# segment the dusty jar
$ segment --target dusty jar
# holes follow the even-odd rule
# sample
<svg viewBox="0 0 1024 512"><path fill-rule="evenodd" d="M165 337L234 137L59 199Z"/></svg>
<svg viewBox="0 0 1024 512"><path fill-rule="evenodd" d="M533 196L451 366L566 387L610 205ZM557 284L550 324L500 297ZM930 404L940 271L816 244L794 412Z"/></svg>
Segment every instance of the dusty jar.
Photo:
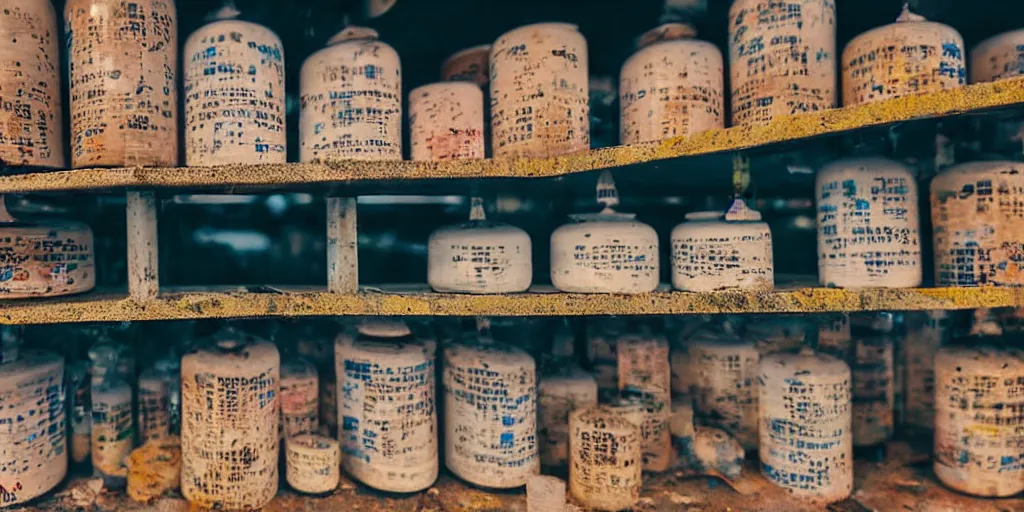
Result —
<svg viewBox="0 0 1024 512"><path fill-rule="evenodd" d="M601 511L617 511L634 507L639 500L642 485L641 434L639 425L628 420L616 411L601 407L574 411L570 417L570 442L569 489L572 496L586 507Z"/></svg>
<svg viewBox="0 0 1024 512"><path fill-rule="evenodd" d="M469 158L484 158L484 101L483 94L479 87L469 82L442 82L424 85L409 92L409 120L411 159L415 161L447 160Z"/></svg>
<svg viewBox="0 0 1024 512"><path fill-rule="evenodd" d="M728 213L716 211L686 213L686 222L675 227L671 235L672 280L674 288L684 291L701 292L735 288L746 289L769 290L774 287L774 274L772 237L768 224L760 221L761 214L752 210L745 218L731 219Z"/></svg>
<svg viewBox="0 0 1024 512"><path fill-rule="evenodd" d="M991 82L1014 77L1024 75L1024 29L1018 29L993 36L976 45L971 52L969 69L971 83Z"/></svg>

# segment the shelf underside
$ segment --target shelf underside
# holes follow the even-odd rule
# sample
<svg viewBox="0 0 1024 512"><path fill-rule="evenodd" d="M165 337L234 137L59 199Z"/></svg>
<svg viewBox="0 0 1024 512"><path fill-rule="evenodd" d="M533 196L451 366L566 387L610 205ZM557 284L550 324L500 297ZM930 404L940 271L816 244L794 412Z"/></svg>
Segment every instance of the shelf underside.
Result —
<svg viewBox="0 0 1024 512"><path fill-rule="evenodd" d="M74 297L2 302L0 306L0 324L44 324L103 321L132 321L223 318L326 316L347 315L370 316L541 316L646 315L770 313L818 313L896 310L903 311L944 309L948 310L1024 306L1024 288L935 288L850 290L810 287L808 279L777 285L775 291L725 291L705 293L671 292L665 287L654 293L631 295L577 294L556 292L549 287L537 287L528 293L493 295L472 295L429 292L424 286L363 287L359 294L337 294L315 287L226 287L195 289L169 289L154 300L138 303L122 293L96 292Z"/></svg>
<svg viewBox="0 0 1024 512"><path fill-rule="evenodd" d="M52 191L107 190L125 188L205 189L232 192L257 189L307 188L312 185L338 185L379 184L390 190L400 190L403 183L455 179L490 179L552 178L588 171L663 162L674 159L758 148L825 135L849 132L861 128L891 125L908 121L982 112L998 108L1024 104L1024 77L1000 82L967 86L961 89L924 94L816 113L780 118L768 126L756 127L743 126L705 132L686 138L674 138L665 141L607 148L551 158L466 160L433 162L391 161L345 161L316 164L300 163L178 168L125 168L93 169L17 174L0 177L0 193Z"/></svg>

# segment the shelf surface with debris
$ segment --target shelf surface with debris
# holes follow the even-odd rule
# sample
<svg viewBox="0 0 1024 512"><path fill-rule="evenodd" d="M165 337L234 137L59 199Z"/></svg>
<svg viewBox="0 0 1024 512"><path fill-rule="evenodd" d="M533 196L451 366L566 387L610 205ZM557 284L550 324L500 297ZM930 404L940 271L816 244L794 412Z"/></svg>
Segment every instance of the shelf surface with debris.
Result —
<svg viewBox="0 0 1024 512"><path fill-rule="evenodd" d="M895 310L944 310L1024 306L1024 288L994 287L956 288L868 289L855 290L813 287L805 279L779 283L773 291L726 291L702 293L674 292L663 286L657 292L634 295L579 294L557 292L549 287L539 286L526 293L494 295L474 295L431 292L421 285L364 287L356 294L339 294L312 287L265 287L170 288L152 301L136 302L123 293L95 292L73 297L0 302L0 324L45 324L102 321L131 321L222 318L327 316L339 315L378 316L561 316L774 313L817 313Z"/></svg>

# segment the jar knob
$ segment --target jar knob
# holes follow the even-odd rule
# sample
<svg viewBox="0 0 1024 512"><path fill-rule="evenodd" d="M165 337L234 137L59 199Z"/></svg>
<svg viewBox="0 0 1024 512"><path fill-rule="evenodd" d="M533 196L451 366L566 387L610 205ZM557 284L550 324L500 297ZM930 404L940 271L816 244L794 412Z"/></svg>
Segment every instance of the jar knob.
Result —
<svg viewBox="0 0 1024 512"><path fill-rule="evenodd" d="M610 170L603 170L597 182L596 191L596 198L598 203L604 205L604 212L610 212L614 210L614 207L620 204L619 196L617 190L612 174Z"/></svg>
<svg viewBox="0 0 1024 512"><path fill-rule="evenodd" d="M471 200L470 220L475 221L479 221L486 220L486 213L484 207L483 199L480 197L472 197Z"/></svg>
<svg viewBox="0 0 1024 512"><path fill-rule="evenodd" d="M909 6L909 2L904 2L903 7L901 14L897 17L896 21L897 23L912 22L919 22L928 21L925 17L912 12Z"/></svg>

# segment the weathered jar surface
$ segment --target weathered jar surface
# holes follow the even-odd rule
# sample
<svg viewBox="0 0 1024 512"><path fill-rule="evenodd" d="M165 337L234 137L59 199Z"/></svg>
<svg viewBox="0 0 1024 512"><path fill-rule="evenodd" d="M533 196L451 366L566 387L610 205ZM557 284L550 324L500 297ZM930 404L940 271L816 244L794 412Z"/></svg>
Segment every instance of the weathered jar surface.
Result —
<svg viewBox="0 0 1024 512"><path fill-rule="evenodd" d="M484 158L484 98L480 87L468 82L441 82L421 86L410 91L408 103L411 159L416 161L447 160L469 158Z"/></svg>
<svg viewBox="0 0 1024 512"><path fill-rule="evenodd" d="M934 427L935 419L935 353L950 339L952 331L952 319L949 312L942 310L930 310L925 312L906 313L908 330L903 352L905 363L905 378L904 407L902 420L903 424L931 431Z"/></svg>
<svg viewBox="0 0 1024 512"><path fill-rule="evenodd" d="M815 186L816 192L819 282L824 286L847 288L865 288L869 287L902 288L919 286L922 281L922 272L917 185L911 170L902 164L883 158L855 158L839 160L825 166L817 173Z"/></svg>
<svg viewBox="0 0 1024 512"><path fill-rule="evenodd" d="M296 357L291 357L283 360L280 368L280 387L281 421L279 431L282 440L304 434L315 434L319 428L319 405L318 374L315 366L304 359Z"/></svg>
<svg viewBox="0 0 1024 512"><path fill-rule="evenodd" d="M285 85L284 50L281 41L273 31L255 23L234 19L240 12L225 7L217 16L217 20L203 26L190 35L184 46L184 67L185 161L188 166L205 166L235 164L283 163L286 159Z"/></svg>
<svg viewBox="0 0 1024 512"><path fill-rule="evenodd" d="M583 505L595 510L611 512L631 508L639 501L642 484L642 463L640 426L629 421L616 411L600 407L574 411L570 417L570 440L569 490L573 497Z"/></svg>
<svg viewBox="0 0 1024 512"><path fill-rule="evenodd" d="M879 446L892 439L895 426L895 406L896 378L894 354L896 333L893 315L889 312L851 315L851 350L848 361L851 371L852 393L852 434L854 446Z"/></svg>
<svg viewBox="0 0 1024 512"><path fill-rule="evenodd" d="M490 80L492 152L495 157L546 157L588 150L590 146L588 60L587 42L574 25L562 23L540 23L520 27L503 34L494 42L490 56Z"/></svg>
<svg viewBox="0 0 1024 512"><path fill-rule="evenodd" d="M895 23L870 30L856 37L848 43L842 55L843 93L843 104L847 106L878 101L915 94L958 88L967 83L966 56L963 39L955 29L946 25L929 21L905 8Z"/></svg>
<svg viewBox="0 0 1024 512"><path fill-rule="evenodd" d="M537 410L541 464L545 466L565 466L569 459L569 416L573 411L596 406L598 402L598 386L594 376L570 363L560 367L558 371L541 377L537 389Z"/></svg>
<svg viewBox="0 0 1024 512"><path fill-rule="evenodd" d="M64 168L66 164L63 136L62 97L60 83L61 67L59 49L60 33L58 29L56 13L49 0L19 0L8 3L0 13L0 85L0 94L5 104L0 113L0 162L9 167L22 167Z"/></svg>
<svg viewBox="0 0 1024 512"><path fill-rule="evenodd" d="M348 159L365 160L402 160L402 113L401 66L398 54L392 47L377 39L377 33L370 28L350 27L331 38L327 46L308 57L302 66L300 84L300 162Z"/></svg>
<svg viewBox="0 0 1024 512"><path fill-rule="evenodd" d="M671 415L671 369L669 363L669 345L664 336L653 334L647 328L618 337L617 346L617 378L618 388L623 399L619 400L617 407L639 414L643 447L642 457L645 470L657 472L666 471L672 462L670 453L671 437L668 422Z"/></svg>
<svg viewBox="0 0 1024 512"><path fill-rule="evenodd" d="M729 11L729 58L732 116L732 125L764 125L781 116L826 110L836 106L838 91L836 72L836 0L791 0L783 2L766 0L735 0Z"/></svg>
<svg viewBox="0 0 1024 512"><path fill-rule="evenodd" d="M132 388L117 371L120 349L108 342L101 342L91 347L88 352L91 363L91 387L90 391L91 403L91 461L95 476L103 479L104 486L110 488L124 488L128 471L125 462L134 447L135 433L133 418Z"/></svg>
<svg viewBox="0 0 1024 512"><path fill-rule="evenodd" d="M983 41L973 48L970 55L970 83L978 83L995 81L1024 75L1024 29L1018 29L993 36Z"/></svg>
<svg viewBox="0 0 1024 512"><path fill-rule="evenodd" d="M731 337L725 337L718 339L700 339L692 341L689 345L690 368L696 373L694 391L696 413L706 418L707 423L725 430L737 438L745 450L750 450L758 448L758 418L759 391L757 383L760 356L755 345L751 342Z"/></svg>
<svg viewBox="0 0 1024 512"><path fill-rule="evenodd" d="M694 39L696 32L691 26L672 23L653 29L643 36L638 44L639 49L623 65L619 79L620 144L628 144L682 137L725 126L723 99L724 95L724 67L722 54L713 43Z"/></svg>
<svg viewBox="0 0 1024 512"><path fill-rule="evenodd" d="M760 213L744 208L745 214L736 217L730 212L711 211L686 213L686 222L675 227L671 234L672 279L674 288L684 291L701 292L735 288L771 290L774 286L774 269L771 232L767 223L760 221Z"/></svg>
<svg viewBox="0 0 1024 512"><path fill-rule="evenodd" d="M443 63L440 78L445 81L464 81L474 83L483 88L490 82L489 60L491 51L491 44L485 44L464 49L452 54Z"/></svg>
<svg viewBox="0 0 1024 512"><path fill-rule="evenodd" d="M177 87L178 53L176 12L173 0L140 0L127 3L120 0L68 0L65 6L64 17L68 53L71 149L71 166L75 168L111 166L176 166L178 162L178 120Z"/></svg>
<svg viewBox="0 0 1024 512"><path fill-rule="evenodd" d="M63 296L85 292L95 288L95 269L93 233L89 227L78 222L46 221L37 223L0 220L0 254L6 254L8 263L0 274L0 298L11 299Z"/></svg>
<svg viewBox="0 0 1024 512"><path fill-rule="evenodd" d="M140 374L136 391L136 424L138 429L140 445L150 440L159 440L171 436L170 393L167 376L153 368L149 368Z"/></svg>
<svg viewBox="0 0 1024 512"><path fill-rule="evenodd" d="M338 486L340 479L340 449L338 440L313 434L302 434L285 439L286 461L286 479L290 487L300 492L317 495L331 492Z"/></svg>
<svg viewBox="0 0 1024 512"><path fill-rule="evenodd" d="M1019 205L1024 199L1024 165L1018 162L1002 161L988 161L962 164L948 168L931 181L931 204L935 261L935 278L937 286L1024 286L1024 263L1019 256L1024 242L1024 211Z"/></svg>

